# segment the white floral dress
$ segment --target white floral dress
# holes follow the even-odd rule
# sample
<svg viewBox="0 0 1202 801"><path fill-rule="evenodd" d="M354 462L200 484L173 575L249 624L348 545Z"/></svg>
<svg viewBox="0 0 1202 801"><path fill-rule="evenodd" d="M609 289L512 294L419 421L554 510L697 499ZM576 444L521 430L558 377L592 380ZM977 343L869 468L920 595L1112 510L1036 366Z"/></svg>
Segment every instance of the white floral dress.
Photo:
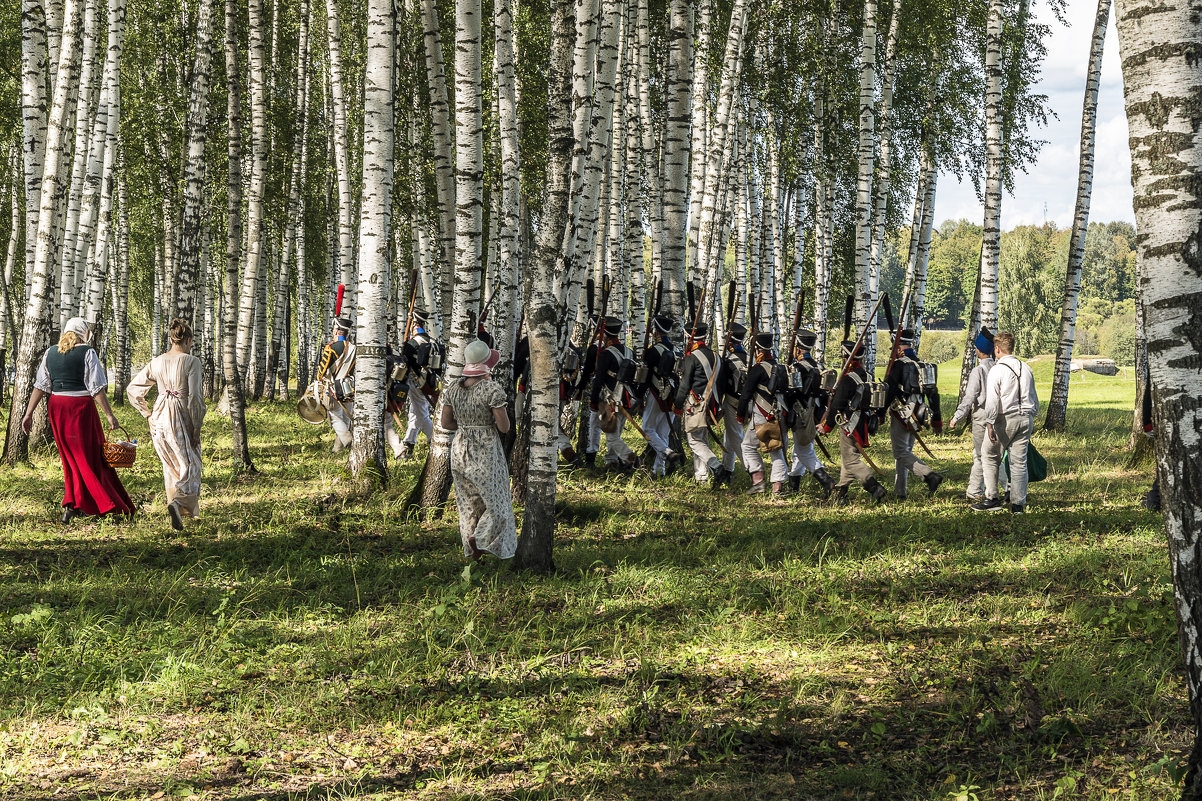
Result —
<svg viewBox="0 0 1202 801"><path fill-rule="evenodd" d="M460 381L455 381L444 390L444 401L452 407L457 427L451 447L451 468L460 523L460 530L465 556L472 556L468 540L474 536L478 549L507 560L515 555L517 540L508 468L500 436L493 417L493 409L506 406L507 400L504 390L495 382L485 379L466 389Z"/></svg>

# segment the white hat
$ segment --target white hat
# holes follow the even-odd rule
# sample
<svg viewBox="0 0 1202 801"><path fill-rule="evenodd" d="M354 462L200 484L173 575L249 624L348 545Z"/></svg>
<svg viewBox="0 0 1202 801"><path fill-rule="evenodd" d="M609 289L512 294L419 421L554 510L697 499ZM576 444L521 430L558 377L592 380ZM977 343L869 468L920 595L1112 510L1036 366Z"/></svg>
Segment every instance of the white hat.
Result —
<svg viewBox="0 0 1202 801"><path fill-rule="evenodd" d="M489 357L492 349L484 342L477 339L468 344L464 352L464 361L469 364L485 362Z"/></svg>
<svg viewBox="0 0 1202 801"><path fill-rule="evenodd" d="M83 340L89 339L91 332L91 328L84 318L80 317L72 317L66 323L63 329L63 333L75 333Z"/></svg>

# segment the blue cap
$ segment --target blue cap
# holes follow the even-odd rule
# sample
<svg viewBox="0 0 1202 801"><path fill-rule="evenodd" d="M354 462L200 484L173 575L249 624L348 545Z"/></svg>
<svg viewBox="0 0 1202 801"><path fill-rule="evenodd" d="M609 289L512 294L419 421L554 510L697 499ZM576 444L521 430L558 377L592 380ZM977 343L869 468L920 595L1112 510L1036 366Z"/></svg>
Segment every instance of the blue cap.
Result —
<svg viewBox="0 0 1202 801"><path fill-rule="evenodd" d="M990 356L994 356L993 334L986 328L982 328L980 332L975 339L974 344L977 350Z"/></svg>

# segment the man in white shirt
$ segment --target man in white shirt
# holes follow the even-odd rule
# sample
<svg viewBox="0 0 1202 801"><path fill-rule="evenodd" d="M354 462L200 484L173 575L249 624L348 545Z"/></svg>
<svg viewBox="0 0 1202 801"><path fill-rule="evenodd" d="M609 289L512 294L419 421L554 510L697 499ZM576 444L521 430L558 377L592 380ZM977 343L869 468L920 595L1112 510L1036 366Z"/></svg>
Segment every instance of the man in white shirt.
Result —
<svg viewBox="0 0 1202 801"><path fill-rule="evenodd" d="M985 419L986 385L987 376L994 364L994 335L986 328L982 328L975 339L978 361L971 374L961 401L953 416L950 427L954 429L961 421L970 421L973 446L973 461L965 494L969 500L975 502L982 500L984 496L984 453L987 448L997 446L987 440Z"/></svg>
<svg viewBox="0 0 1202 801"><path fill-rule="evenodd" d="M1009 452L1010 490L1009 510L1014 513L1024 513L1028 481L1027 464L1027 450L1039 404L1031 368L1013 356L1014 336L1009 332L999 332L993 340L998 360L987 376L985 412L986 433L990 443L997 443L998 447L985 449L983 462L986 499L970 507L974 511L999 511L1005 507L998 496L999 476L1002 453Z"/></svg>

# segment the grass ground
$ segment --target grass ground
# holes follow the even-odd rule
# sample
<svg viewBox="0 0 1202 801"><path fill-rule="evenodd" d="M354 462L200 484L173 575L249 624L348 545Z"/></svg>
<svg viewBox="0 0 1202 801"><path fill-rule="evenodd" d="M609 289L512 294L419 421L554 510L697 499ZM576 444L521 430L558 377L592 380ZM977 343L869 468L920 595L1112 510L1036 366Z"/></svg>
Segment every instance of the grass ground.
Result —
<svg viewBox="0 0 1202 801"><path fill-rule="evenodd" d="M0 477L0 797L7 799L577 798L1170 799L1190 732L1173 626L1161 520L1138 506L1147 470L1126 467L1133 381L1089 376L1074 381L1069 432L1036 439L1053 466L1049 480L1033 487L1030 515L973 515L960 497L969 465L967 437L929 439L950 480L936 498L872 507L858 491L847 509L820 505L814 486L785 504L695 488L689 478L563 476L555 576L519 575L496 563L465 567L453 510L432 524L404 518L399 510L417 465L399 465L387 493L365 502L344 494L343 461L329 454L330 434L303 424L287 405L257 405L248 415L257 476L234 475L224 419L207 418L203 519L178 537L165 524L158 462L148 447L124 477L144 513L131 523L56 523L62 480L53 454ZM127 407L118 415L146 439L144 426ZM1045 399L1050 364L1035 365ZM873 449L888 464L886 442Z"/></svg>

